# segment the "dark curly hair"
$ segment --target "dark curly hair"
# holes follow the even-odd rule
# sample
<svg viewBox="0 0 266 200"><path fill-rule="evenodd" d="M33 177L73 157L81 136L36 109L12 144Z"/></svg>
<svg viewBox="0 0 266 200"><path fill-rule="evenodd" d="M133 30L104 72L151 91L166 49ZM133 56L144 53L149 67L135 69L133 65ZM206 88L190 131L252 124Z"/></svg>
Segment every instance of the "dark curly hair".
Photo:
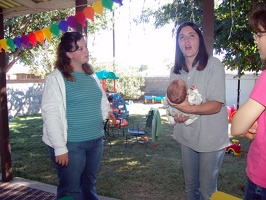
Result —
<svg viewBox="0 0 266 200"><path fill-rule="evenodd" d="M64 78L70 81L74 81L75 79L73 75L72 74L73 68L70 64L70 59L66 54L66 52L71 52L76 51L79 47L76 43L84 37L81 33L77 32L67 32L61 37L61 41L58 46L57 51L57 57L55 63L55 68L56 68L63 74ZM94 71L92 67L89 63L84 63L82 66L82 67L84 71L87 75L90 75L94 73Z"/></svg>

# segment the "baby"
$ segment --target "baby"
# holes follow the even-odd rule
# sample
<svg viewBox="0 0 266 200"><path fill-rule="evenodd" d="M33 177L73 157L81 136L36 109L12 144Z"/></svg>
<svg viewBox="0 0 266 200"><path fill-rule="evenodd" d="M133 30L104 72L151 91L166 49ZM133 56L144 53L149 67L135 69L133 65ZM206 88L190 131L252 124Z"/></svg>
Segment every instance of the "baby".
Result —
<svg viewBox="0 0 266 200"><path fill-rule="evenodd" d="M180 79L175 79L170 82L170 83L167 88L167 97L172 103L179 104L186 100L187 95L188 97L188 102L192 105L198 105L202 103L202 100L201 95L196 88L196 86L192 86L192 87L193 88L189 89L184 81ZM177 123L174 119L175 114L183 114L186 116L190 116L188 117L190 118L183 123L187 126L189 125L199 118L199 115L183 113L169 104L166 100L164 103L164 107L167 108L166 113L169 121L171 125L175 125Z"/></svg>

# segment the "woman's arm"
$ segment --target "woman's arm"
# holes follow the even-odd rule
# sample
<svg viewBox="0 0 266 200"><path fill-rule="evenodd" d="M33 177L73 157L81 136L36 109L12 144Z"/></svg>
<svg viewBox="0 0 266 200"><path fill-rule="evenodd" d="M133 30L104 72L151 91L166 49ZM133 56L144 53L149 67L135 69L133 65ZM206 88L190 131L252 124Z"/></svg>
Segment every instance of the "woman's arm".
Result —
<svg viewBox="0 0 266 200"><path fill-rule="evenodd" d="M249 131L249 130L260 115L265 109L265 107L256 101L250 98L237 110L237 111L232 120L231 129L231 135L240 137L244 137L247 134L251 134L247 132Z"/></svg>
<svg viewBox="0 0 266 200"><path fill-rule="evenodd" d="M110 117L115 119L114 116L111 115L110 112L114 112L113 111L108 100L106 96L106 94L101 85L100 81L96 75L95 73L93 74L92 75L96 81L102 93L101 106L103 120L104 120Z"/></svg>
<svg viewBox="0 0 266 200"><path fill-rule="evenodd" d="M189 105L191 104L187 100L180 104L174 104L168 101L170 105L174 106L176 108L181 111L185 113L192 114L204 115L217 113L221 110L222 104L221 102L215 101L209 101L205 103L198 105Z"/></svg>

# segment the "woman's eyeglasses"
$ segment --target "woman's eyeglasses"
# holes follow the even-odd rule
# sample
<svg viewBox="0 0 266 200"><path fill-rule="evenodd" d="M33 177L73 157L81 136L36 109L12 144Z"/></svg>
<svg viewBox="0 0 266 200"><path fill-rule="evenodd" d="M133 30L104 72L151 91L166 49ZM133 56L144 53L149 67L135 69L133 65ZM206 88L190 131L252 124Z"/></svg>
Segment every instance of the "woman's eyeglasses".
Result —
<svg viewBox="0 0 266 200"><path fill-rule="evenodd" d="M254 41L255 40L259 39L264 36L266 36L266 34L264 33L254 33L253 36Z"/></svg>

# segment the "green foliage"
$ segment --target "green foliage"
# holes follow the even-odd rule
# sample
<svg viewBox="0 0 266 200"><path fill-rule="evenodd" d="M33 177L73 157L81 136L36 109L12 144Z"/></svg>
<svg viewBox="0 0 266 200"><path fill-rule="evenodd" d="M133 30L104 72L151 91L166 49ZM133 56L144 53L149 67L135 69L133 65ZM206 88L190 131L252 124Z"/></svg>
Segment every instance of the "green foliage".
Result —
<svg viewBox="0 0 266 200"><path fill-rule="evenodd" d="M215 17L214 28L214 49L217 54L224 54L223 62L227 69L233 70L238 69L240 77L246 71L251 71L258 72L261 68L261 64L252 35L252 30L248 23L248 15L258 7L265 6L265 0L252 1L250 0L245 1L239 0L224 0L220 1L215 1L215 8L214 12ZM178 28L178 25L186 21L191 21L202 27L203 7L202 0L174 0L173 3L166 4L162 6L157 10L148 9L143 11L143 14L136 20L136 23L150 23L152 18L155 19L154 24L155 28L160 28L166 24L173 23L174 27Z"/></svg>
<svg viewBox="0 0 266 200"><path fill-rule="evenodd" d="M148 69L149 68L148 65L141 65L140 69L138 70L141 72L142 72Z"/></svg>
<svg viewBox="0 0 266 200"><path fill-rule="evenodd" d="M130 67L126 68L119 68L115 65L107 65L101 66L103 65L97 65L96 63L92 65L95 67L95 71L100 71L104 70L112 72L114 72L119 78L120 79L116 80L116 85L117 93L118 93L122 96L124 100L133 99L137 99L145 93L142 90L143 87L145 83L145 80L141 73L141 70L143 70L143 65L139 68ZM107 80L107 91L112 92L114 91L113 80Z"/></svg>
<svg viewBox="0 0 266 200"><path fill-rule="evenodd" d="M215 29L214 48L218 54L225 53L225 56L223 62L227 68L232 70L239 69L239 76L245 72L243 71L253 71L258 72L260 69L260 62L256 49L252 35L252 30L248 23L248 18L249 14L253 12L253 7L250 0L244 2L239 0L234 2L228 1L223 1L218 7L215 11Z"/></svg>
<svg viewBox="0 0 266 200"><path fill-rule="evenodd" d="M12 38L40 30L46 27L49 27L53 24L57 24L59 21L68 19L67 17L75 15L75 8L70 8L72 9L56 10L48 12L42 12L35 14L31 14L7 19L6 18L4 22L5 26L4 34L5 32L5 38ZM34 48L31 44L28 49L23 47L19 52L18 57L14 51L8 54L9 65L15 64L10 61L19 60L19 63L26 65L31 67L31 72L36 75L43 77L47 75L53 68L54 63L55 59L55 51L60 39L53 35L51 41L45 40L44 44L38 44ZM96 33L98 31L107 27L107 19L110 19L110 12L104 12L105 14L103 18L95 14L95 18L94 22L87 20L87 25L88 35ZM11 68L12 66L8 67L6 68Z"/></svg>
<svg viewBox="0 0 266 200"><path fill-rule="evenodd" d="M137 99L142 95L145 93L140 90L141 86L144 86L144 79L141 75L141 74L136 71L132 70L133 73L125 74L127 73L120 73L120 77L119 81L117 85L117 89L119 93L120 94L122 95L124 99Z"/></svg>
<svg viewBox="0 0 266 200"><path fill-rule="evenodd" d="M14 38L18 36L39 30L41 30L45 27L48 27L55 23L58 23L60 20L65 19L69 16L74 14L74 9L67 9L63 10L58 10L47 12L41 12L37 14L32 14L10 18L5 20L5 38ZM54 55L55 48L60 41L54 36L52 36L51 42L45 41L45 44L38 44L34 47L30 45L28 49L24 47L19 51L18 58L15 58L17 54L13 53L9 54L9 61L12 61L14 59L18 59L21 64L30 66L32 71L35 75L43 77L51 71L53 65L54 59L51 55Z"/></svg>

